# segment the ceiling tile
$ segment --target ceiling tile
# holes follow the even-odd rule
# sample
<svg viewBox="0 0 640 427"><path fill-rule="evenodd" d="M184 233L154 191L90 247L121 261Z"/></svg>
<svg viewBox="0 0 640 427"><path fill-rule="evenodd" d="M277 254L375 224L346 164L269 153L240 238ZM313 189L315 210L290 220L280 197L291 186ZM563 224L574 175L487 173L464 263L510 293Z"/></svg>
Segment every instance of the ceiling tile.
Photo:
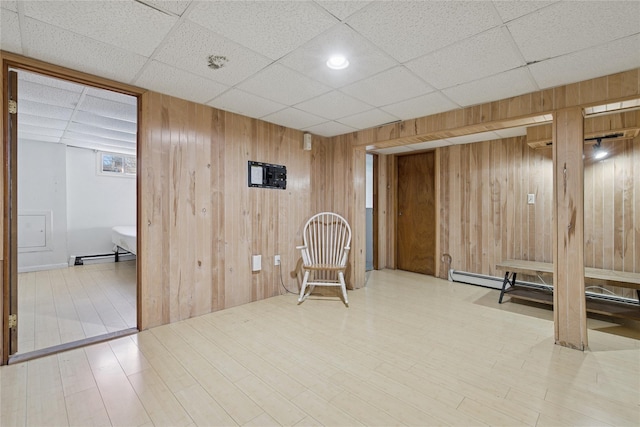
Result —
<svg viewBox="0 0 640 427"><path fill-rule="evenodd" d="M296 105L295 108L305 111L318 116L333 120L345 116L350 116L365 111L370 110L372 106L358 100L338 91L333 91Z"/></svg>
<svg viewBox="0 0 640 427"><path fill-rule="evenodd" d="M34 2L28 1L23 3L26 16L73 32L144 56L150 56L172 27L177 21L176 17L168 15L138 2L130 1L66 1Z"/></svg>
<svg viewBox="0 0 640 427"><path fill-rule="evenodd" d="M25 37L29 46L28 51L29 56L58 65L123 82L130 82L146 61L145 57L114 47L32 19L26 19L26 26Z"/></svg>
<svg viewBox="0 0 640 427"><path fill-rule="evenodd" d="M137 131L131 132L127 132L122 130L108 129L104 127L92 125L93 124L80 123L74 120L75 121L70 122L67 128L69 131L99 136L105 138L113 139L125 141L132 143L136 143L136 137Z"/></svg>
<svg viewBox="0 0 640 427"><path fill-rule="evenodd" d="M76 111L73 118L73 122L85 124L123 132L132 133L137 132L137 116L132 117L127 120L122 120L98 115L94 113L80 111Z"/></svg>
<svg viewBox="0 0 640 427"><path fill-rule="evenodd" d="M548 1L539 0L529 1L514 1L494 0L493 2L504 23L536 11L537 10L548 6L554 3L558 2L558 0Z"/></svg>
<svg viewBox="0 0 640 427"><path fill-rule="evenodd" d="M267 66L271 61L267 58L226 39L199 25L185 21L169 38L153 58L168 65L226 85L231 86L245 79ZM228 59L224 66L218 69L213 69L208 66L208 59L210 55L223 56Z"/></svg>
<svg viewBox="0 0 640 427"><path fill-rule="evenodd" d="M138 0L147 4L157 8L174 15L181 16L185 11L191 2L191 0Z"/></svg>
<svg viewBox="0 0 640 427"><path fill-rule="evenodd" d="M304 130L314 134L326 137L330 137L344 134L356 131L356 129L334 121L328 121L317 125L304 128Z"/></svg>
<svg viewBox="0 0 640 427"><path fill-rule="evenodd" d="M278 64L275 64L263 70L244 82L238 85L238 88L250 93L287 105L293 105L321 94L328 92L330 88L299 73Z"/></svg>
<svg viewBox="0 0 640 427"><path fill-rule="evenodd" d="M60 138L56 136L48 136L35 133L21 132L18 136L18 142L30 141L35 142L61 143Z"/></svg>
<svg viewBox="0 0 640 427"><path fill-rule="evenodd" d="M381 109L403 120L411 119L434 114L459 108L459 106L447 98L439 92L434 92L420 96L396 103L381 107Z"/></svg>
<svg viewBox="0 0 640 427"><path fill-rule="evenodd" d="M49 118L41 116L29 114L23 112L18 115L18 123L19 129L23 124L46 127L54 129L63 130L67 127L68 121L59 119Z"/></svg>
<svg viewBox="0 0 640 427"><path fill-rule="evenodd" d="M364 129L392 122L398 121L398 118L379 109L373 109L368 111L336 120L339 122L356 129Z"/></svg>
<svg viewBox="0 0 640 427"><path fill-rule="evenodd" d="M69 143L73 143L73 141L80 141L88 143L101 144L109 146L122 147L135 146L135 143L131 143L123 140L119 140L92 134L85 133L83 132L67 131L62 138L62 142Z"/></svg>
<svg viewBox="0 0 640 427"><path fill-rule="evenodd" d="M19 85L19 92L20 100L26 100L64 107L71 109L75 108L82 94L78 92L73 92L61 89L51 87L40 84L27 81L21 81Z"/></svg>
<svg viewBox="0 0 640 427"><path fill-rule="evenodd" d="M67 148L68 147L79 149L87 149L105 152L122 154L136 156L136 150L135 146L125 146L127 147L120 146L108 145L99 143L87 142L78 140L68 141L62 138L61 142L67 144Z"/></svg>
<svg viewBox="0 0 640 427"><path fill-rule="evenodd" d="M542 88L548 88L593 78L635 68L640 66L640 34L611 42L597 47L584 50L576 53L555 58L533 64L528 67L537 83Z"/></svg>
<svg viewBox="0 0 640 427"><path fill-rule="evenodd" d="M285 65L334 88L338 88L373 75L399 64L392 58L346 25L340 25L317 37L280 60L279 63ZM349 67L343 70L333 70L327 67L326 63L330 56L337 54L344 55L350 62Z"/></svg>
<svg viewBox="0 0 640 427"><path fill-rule="evenodd" d="M371 2L367 1L321 1L316 1L317 5L318 4L334 16L341 20L345 19Z"/></svg>
<svg viewBox="0 0 640 427"><path fill-rule="evenodd" d="M45 87L55 88L77 93L81 93L85 90L85 86L73 82L52 77L25 71L20 71L18 74L18 78L19 82L28 82L38 84Z"/></svg>
<svg viewBox="0 0 640 427"><path fill-rule="evenodd" d="M0 1L0 48L39 60L161 92L257 118L268 117L273 121L324 136L331 136L472 105L640 67L640 35L635 17L640 13L640 1L505 1L438 2L434 1L362 1L203 2L151 0L54 2ZM50 82L58 90L42 97L45 102L64 105L61 111L53 111L54 106L31 102L43 89L29 83L47 86L37 75L26 77L19 73L25 96L19 102L24 124L60 129L60 120L73 116L73 122L131 133L136 132L136 97L119 99L117 94L79 85L67 87L57 79ZM327 55L337 48L344 49L352 65L341 73L330 71L325 65ZM66 92L84 93L99 108L97 112L73 111L73 95ZM216 72L207 66L207 55L226 55L230 61ZM524 53L529 56L545 56L527 66ZM493 133L492 138L512 135L512 130ZM39 123L33 123L33 117L42 117ZM109 102L122 105L114 110ZM101 115L117 115L118 119Z"/></svg>
<svg viewBox="0 0 640 427"><path fill-rule="evenodd" d="M400 62L404 62L441 48L462 39L502 24L501 20L491 2L485 1L470 2L444 1L386 2L382 1L373 3L350 17L347 21L349 25Z"/></svg>
<svg viewBox="0 0 640 427"><path fill-rule="evenodd" d="M137 117L137 106L132 105L91 96L86 96L78 107L78 110L101 115L106 117L124 120L129 120L133 117Z"/></svg>
<svg viewBox="0 0 640 427"><path fill-rule="evenodd" d="M0 14L0 49L10 52L22 54L22 45L18 14L4 9Z"/></svg>
<svg viewBox="0 0 640 427"><path fill-rule="evenodd" d="M259 118L286 108L285 105L236 89L231 89L206 104L222 110L223 110L255 118Z"/></svg>
<svg viewBox="0 0 640 427"><path fill-rule="evenodd" d="M76 139L84 140L89 136L95 136L106 139L111 140L113 144L124 146L136 146L136 133L130 133L120 132L99 127L91 126L78 123L71 123L67 129L64 136L67 137L71 135L75 135Z"/></svg>
<svg viewBox="0 0 640 427"><path fill-rule="evenodd" d="M515 20L508 24L508 28L527 62L543 60L590 47L623 37L638 33L638 17L640 17L640 2L636 1L563 1Z"/></svg>
<svg viewBox="0 0 640 427"><path fill-rule="evenodd" d="M506 28L499 27L469 38L407 63L404 65L437 89L441 89L475 80L525 65L524 61L517 50Z"/></svg>
<svg viewBox="0 0 640 427"><path fill-rule="evenodd" d="M278 59L339 22L338 20L314 3L305 1L249 2L231 1L227 2L199 2L192 9L189 15L189 19L225 37L266 56L274 60Z"/></svg>
<svg viewBox="0 0 640 427"><path fill-rule="evenodd" d="M198 103L205 103L228 89L228 86L222 84L167 65L156 61L152 61L145 66L142 73L134 83L138 86L143 87L161 93Z"/></svg>
<svg viewBox="0 0 640 427"><path fill-rule="evenodd" d="M113 91L105 90L100 88L92 87L86 87L85 90L87 95L112 101L130 105L137 106L137 97Z"/></svg>
<svg viewBox="0 0 640 427"><path fill-rule="evenodd" d="M434 91L431 87L416 77L404 67L400 66L376 75L367 79L352 84L341 89L344 92L369 104L376 106L382 106L397 103L406 99L414 97Z"/></svg>
<svg viewBox="0 0 640 427"><path fill-rule="evenodd" d="M19 99L18 106L18 114L20 115L24 113L30 115L61 120L69 120L74 110L67 108L63 108L58 106L54 106L43 103Z"/></svg>
<svg viewBox="0 0 640 427"><path fill-rule="evenodd" d="M287 108L285 109L262 117L262 120L272 123L298 130L304 129L324 122L326 119L292 108Z"/></svg>
<svg viewBox="0 0 640 427"><path fill-rule="evenodd" d="M516 69L464 84L443 90L443 94L462 106L468 106L507 98L538 90L531 80L530 76L525 68Z"/></svg>
<svg viewBox="0 0 640 427"><path fill-rule="evenodd" d="M49 127L38 125L32 125L21 123L20 126L20 134L31 135L30 140L36 135L47 137L55 138L59 140L62 135L64 131L63 129L57 129Z"/></svg>
<svg viewBox="0 0 640 427"><path fill-rule="evenodd" d="M17 13L18 12L17 5L17 1L13 0L4 0L0 1L0 8L7 10L9 10Z"/></svg>

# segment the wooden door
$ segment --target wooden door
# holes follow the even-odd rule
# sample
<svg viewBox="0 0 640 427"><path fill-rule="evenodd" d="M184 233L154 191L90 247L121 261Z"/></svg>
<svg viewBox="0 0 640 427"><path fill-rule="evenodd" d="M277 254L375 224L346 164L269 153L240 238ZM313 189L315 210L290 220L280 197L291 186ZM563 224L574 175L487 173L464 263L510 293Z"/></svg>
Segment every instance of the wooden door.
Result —
<svg viewBox="0 0 640 427"><path fill-rule="evenodd" d="M398 173L398 193L397 228L397 269L431 275L435 275L436 214L435 209L435 152L427 152L413 155L400 156L397 163Z"/></svg>
<svg viewBox="0 0 640 427"><path fill-rule="evenodd" d="M4 263L3 270L5 295L4 306L5 319L3 319L4 326L3 333L4 348L3 361L7 360L9 356L17 352L18 340L17 314L18 309L17 282L17 157L17 122L18 80L16 71L8 71L7 92L8 103L6 123L8 128L7 139L5 143L5 186L4 191L5 197L4 228Z"/></svg>

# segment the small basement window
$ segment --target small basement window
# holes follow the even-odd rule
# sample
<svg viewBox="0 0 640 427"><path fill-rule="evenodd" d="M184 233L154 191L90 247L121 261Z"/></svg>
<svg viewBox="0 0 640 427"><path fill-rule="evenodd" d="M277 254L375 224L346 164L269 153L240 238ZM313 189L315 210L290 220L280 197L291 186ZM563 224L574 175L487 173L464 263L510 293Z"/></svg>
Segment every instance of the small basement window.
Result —
<svg viewBox="0 0 640 427"><path fill-rule="evenodd" d="M136 177L137 160L135 156L115 153L103 152L98 152L98 174L111 176L132 177Z"/></svg>

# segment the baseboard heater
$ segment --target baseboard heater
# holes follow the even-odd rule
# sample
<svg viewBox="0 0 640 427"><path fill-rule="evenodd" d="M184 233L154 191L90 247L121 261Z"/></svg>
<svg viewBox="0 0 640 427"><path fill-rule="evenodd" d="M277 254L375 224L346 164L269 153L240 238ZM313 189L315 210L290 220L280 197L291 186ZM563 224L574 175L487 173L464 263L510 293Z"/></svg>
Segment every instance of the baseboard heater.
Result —
<svg viewBox="0 0 640 427"><path fill-rule="evenodd" d="M501 290L503 284L504 278L467 272L458 270L450 269L448 276L450 281ZM640 305L639 301L634 299L613 295L603 294L591 292L587 290L585 293L588 298L625 303L625 304ZM552 291L554 286L524 281L517 280L517 285L537 289Z"/></svg>
<svg viewBox="0 0 640 427"><path fill-rule="evenodd" d="M95 260L97 263L101 260L116 256L112 253L108 254L83 255L80 256L76 255L70 257L70 265L78 266L83 265L85 260Z"/></svg>
<svg viewBox="0 0 640 427"><path fill-rule="evenodd" d="M116 258L116 253L110 253L106 254L84 255L74 255L70 256L69 262L69 266L80 266L85 264L85 262L90 263L111 262L111 260ZM128 257L130 254L130 258L133 259L134 255L128 252L120 252L118 255L121 261L123 257Z"/></svg>

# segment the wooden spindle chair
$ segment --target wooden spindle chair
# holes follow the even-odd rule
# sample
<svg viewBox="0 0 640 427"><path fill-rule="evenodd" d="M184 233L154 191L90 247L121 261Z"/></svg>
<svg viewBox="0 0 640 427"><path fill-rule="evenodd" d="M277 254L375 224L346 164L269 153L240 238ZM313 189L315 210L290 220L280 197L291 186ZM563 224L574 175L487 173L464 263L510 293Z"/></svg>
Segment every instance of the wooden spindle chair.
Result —
<svg viewBox="0 0 640 427"><path fill-rule="evenodd" d="M337 286L341 288L344 302L348 307L348 301L344 276L346 268L351 239L351 229L346 219L336 213L322 212L311 217L304 226L303 233L303 245L297 247L302 253L304 275L298 302L303 302L311 293L315 286Z"/></svg>

